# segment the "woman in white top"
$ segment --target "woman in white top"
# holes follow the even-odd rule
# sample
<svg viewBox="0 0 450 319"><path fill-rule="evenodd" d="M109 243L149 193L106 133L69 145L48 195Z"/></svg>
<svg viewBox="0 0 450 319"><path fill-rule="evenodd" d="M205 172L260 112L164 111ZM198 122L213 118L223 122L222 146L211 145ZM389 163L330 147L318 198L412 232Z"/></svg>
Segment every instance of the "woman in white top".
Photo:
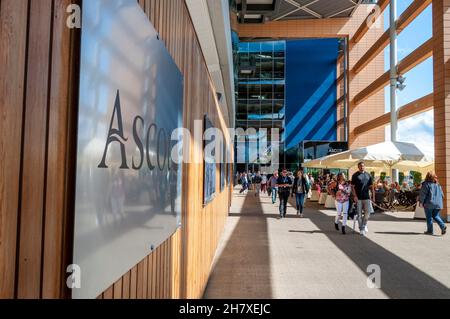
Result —
<svg viewBox="0 0 450 319"><path fill-rule="evenodd" d="M346 229L348 217L349 204L350 196L352 192L351 185L347 182L345 174L341 173L337 176L337 181L335 184L333 192L336 202L337 214L335 218L335 227L339 232L339 220L342 215L342 234L346 235Z"/></svg>

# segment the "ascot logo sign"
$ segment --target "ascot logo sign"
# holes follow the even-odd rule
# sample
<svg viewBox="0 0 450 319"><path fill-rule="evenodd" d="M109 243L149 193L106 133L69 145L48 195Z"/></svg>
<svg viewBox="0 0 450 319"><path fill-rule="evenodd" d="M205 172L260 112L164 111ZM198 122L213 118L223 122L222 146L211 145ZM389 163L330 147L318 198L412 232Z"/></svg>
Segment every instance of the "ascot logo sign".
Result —
<svg viewBox="0 0 450 319"><path fill-rule="evenodd" d="M144 159L146 159L147 165L150 170L154 170L157 166L162 171L164 170L166 165L171 160L169 156L170 152L170 140L164 128L158 129L157 124L151 124L146 131L145 146L145 151L144 148L144 144L139 134L139 127L145 127L144 119L140 116L136 116L133 122L133 138L140 155L139 161L133 156L132 163L132 170L140 170L144 163ZM102 159L97 168L105 169L109 168L106 162L109 147L111 143L119 143L120 147L121 161L120 169L130 169L127 160L125 144L128 142L129 138L125 137L124 134L120 96L119 90L118 89L116 97L106 143ZM156 142L156 163L152 163L151 152L151 141ZM117 128L113 128L115 119L117 122Z"/></svg>
<svg viewBox="0 0 450 319"><path fill-rule="evenodd" d="M192 159L189 155L189 147L188 143L192 140L190 130L183 128L175 128L171 133L153 123L146 128L144 119L140 116L136 116L133 121L132 130L134 143L139 154L132 157L132 170L140 170L143 166L145 161L149 170L153 170L157 168L161 171L172 168L172 164L193 163L200 163L204 162L214 164L227 162L223 148L226 139L221 129L213 127L209 128L203 132L203 120L194 120L194 139L197 145L204 144L203 157L197 152ZM279 161L279 129L272 127L270 146L267 137L267 129L258 129L250 128L246 130L239 128L228 128L226 133L229 137L230 145L234 145L235 137L239 143L244 143L248 139L247 150L250 158L258 157L260 163L271 164L274 169L278 168ZM129 141L129 137L125 135L120 94L118 89L116 96L102 158L97 167L104 170L109 168L107 161L110 146L114 143L118 143L120 148L120 169L126 170L130 169L127 158L126 145ZM237 163L245 163L246 149L237 148ZM146 133L144 138L140 135L144 130Z"/></svg>

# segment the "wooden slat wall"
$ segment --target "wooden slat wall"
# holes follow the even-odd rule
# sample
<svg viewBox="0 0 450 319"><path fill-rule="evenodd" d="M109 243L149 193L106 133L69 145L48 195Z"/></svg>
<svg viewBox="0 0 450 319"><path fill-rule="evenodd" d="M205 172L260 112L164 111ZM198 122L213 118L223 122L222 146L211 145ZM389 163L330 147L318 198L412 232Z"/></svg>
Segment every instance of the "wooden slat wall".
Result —
<svg viewBox="0 0 450 319"><path fill-rule="evenodd" d="M196 164L184 165L183 185L184 189L183 227L174 235L121 278L99 297L107 299L148 298L201 298L206 285L215 252L228 212L231 185L216 197L212 203L203 208L203 166ZM160 38L165 44L184 76L185 87L184 94L184 126L194 133L194 120L201 120L206 112L215 126L225 130L230 122L226 115L222 113L215 97L214 89L187 9L183 0L138 0L139 3L160 34ZM192 144L190 155L201 154L201 145ZM220 190L218 169L217 174L217 190Z"/></svg>
<svg viewBox="0 0 450 319"><path fill-rule="evenodd" d="M0 0L0 11L0 152L0 298L66 298L71 296L65 286L66 268L71 262L73 230L74 163L76 147L77 105L80 38L80 31L66 27L66 7L72 3L81 4L81 0ZM203 183L203 166L198 164L185 164L183 179L183 227L162 245L114 283L98 298L197 298L202 296L209 275L213 257L227 215L231 196L230 187L218 194L214 201L204 208L202 203ZM201 120L206 112L215 125L225 130L230 120L220 111L202 53L187 9L183 0L138 0L157 30L184 76L184 126L193 132L194 120ZM201 145L191 144L191 155L201 152ZM216 183L219 190L219 169Z"/></svg>
<svg viewBox="0 0 450 319"><path fill-rule="evenodd" d="M64 277L65 267L70 261L70 250L73 226L71 204L73 177L74 126L76 122L77 68L76 56L79 30L66 28L66 7L77 0L2 0L0 6L0 128L2 136L0 149L0 298L61 298L67 296Z"/></svg>
<svg viewBox="0 0 450 319"><path fill-rule="evenodd" d="M28 1L3 0L0 5L0 64L1 68L0 83L0 130L1 134L0 143L0 267L0 298L13 298L15 294L15 275L17 244L17 227L18 219L21 167L20 162L21 156L23 110L27 46L26 42L27 34L27 23Z"/></svg>

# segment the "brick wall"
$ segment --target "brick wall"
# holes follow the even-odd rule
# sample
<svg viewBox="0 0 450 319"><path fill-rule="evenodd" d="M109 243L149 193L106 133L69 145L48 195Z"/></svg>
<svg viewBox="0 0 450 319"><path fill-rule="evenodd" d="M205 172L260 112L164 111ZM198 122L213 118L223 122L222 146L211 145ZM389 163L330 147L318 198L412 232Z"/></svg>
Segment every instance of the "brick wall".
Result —
<svg viewBox="0 0 450 319"><path fill-rule="evenodd" d="M434 107L435 135L435 146L436 172L443 187L446 196L445 205L446 208L442 214L448 218L448 213L450 206L450 131L450 88L449 84L450 80L450 66L449 62L450 56L450 1L438 0L433 0L433 22L434 44Z"/></svg>

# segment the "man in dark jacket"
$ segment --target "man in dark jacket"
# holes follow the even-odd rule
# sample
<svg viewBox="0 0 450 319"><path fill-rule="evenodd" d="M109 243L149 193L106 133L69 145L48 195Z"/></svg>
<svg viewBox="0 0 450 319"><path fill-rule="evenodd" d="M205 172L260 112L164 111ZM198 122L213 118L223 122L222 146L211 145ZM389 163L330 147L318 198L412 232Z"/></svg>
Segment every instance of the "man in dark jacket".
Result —
<svg viewBox="0 0 450 319"><path fill-rule="evenodd" d="M255 176L253 180L253 184L255 185L255 197L259 195L261 189L261 185L262 179L260 172L258 171Z"/></svg>
<svg viewBox="0 0 450 319"><path fill-rule="evenodd" d="M280 209L279 207L280 214L280 218L284 218L286 216L287 210L287 205L292 185L292 181L287 175L287 170L283 168L282 175L278 178L276 186L278 188L280 200Z"/></svg>

